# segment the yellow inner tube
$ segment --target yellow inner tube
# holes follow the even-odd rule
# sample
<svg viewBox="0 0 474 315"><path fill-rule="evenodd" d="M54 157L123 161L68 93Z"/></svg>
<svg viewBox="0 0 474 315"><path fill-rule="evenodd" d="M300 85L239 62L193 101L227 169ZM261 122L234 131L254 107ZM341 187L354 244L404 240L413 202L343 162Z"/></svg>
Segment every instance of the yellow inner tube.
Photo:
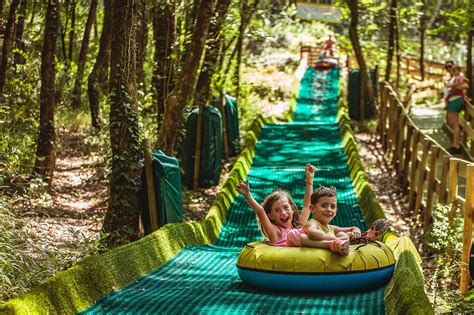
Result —
<svg viewBox="0 0 474 315"><path fill-rule="evenodd" d="M342 256L334 253L327 249L312 248L304 247L281 247L268 245L266 241L258 241L247 244L241 252L237 261L237 267L267 271L276 271L290 273L319 273L350 272L370 270L386 267L395 264L395 259L390 247L378 241L377 244L370 243L366 245L361 244L355 245L350 245L350 252L348 256Z"/></svg>

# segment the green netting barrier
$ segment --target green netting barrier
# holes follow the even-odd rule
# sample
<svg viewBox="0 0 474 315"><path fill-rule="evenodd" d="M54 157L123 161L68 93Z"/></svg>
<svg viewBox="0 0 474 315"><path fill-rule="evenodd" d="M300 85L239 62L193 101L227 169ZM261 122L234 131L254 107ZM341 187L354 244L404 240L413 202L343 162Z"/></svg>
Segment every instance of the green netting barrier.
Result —
<svg viewBox="0 0 474 315"><path fill-rule="evenodd" d="M248 242L262 238L253 212L239 195L230 206L227 219L215 244L211 246L201 246L187 247L163 266L123 289L105 297L82 314L119 313L210 314L272 313L355 314L384 314L384 288L367 292L337 295L305 295L285 294L260 291L247 286L239 279L235 265L240 249ZM260 201L275 188L288 189L301 208L305 178L304 165L309 162L316 166L315 185L335 186L338 193L338 213L333 224L344 226L355 225L363 230L367 228L352 182L337 120L338 87L339 69L314 72L310 67L303 78L293 122L284 124L271 124L263 127L255 150L256 154L248 178L256 199Z"/></svg>
<svg viewBox="0 0 474 315"><path fill-rule="evenodd" d="M361 118L360 99L360 73L359 69L354 69L349 72L348 89L348 96L349 114L350 118L358 120ZM378 95L376 91L378 84L378 67L376 66L375 68L370 70L369 74L374 86L374 95ZM364 118L372 118L374 114L371 107L366 101L364 108Z"/></svg>
<svg viewBox="0 0 474 315"><path fill-rule="evenodd" d="M153 178L155 190L156 204L159 227L169 223L183 222L182 200L181 179L181 173L178 160L176 158L165 155L161 150L157 150L152 155ZM147 189L143 175L142 190L143 193L141 198L143 205L142 216L146 235L151 232L148 204Z"/></svg>
<svg viewBox="0 0 474 315"><path fill-rule="evenodd" d="M222 118L219 110L211 105L204 108L202 120L202 136L199 181L199 187L210 187L218 184L219 182L222 165ZM186 124L186 135L183 142L182 157L182 164L185 174L185 181L189 188L193 186L195 155L197 127L198 121L199 108L194 108L188 116Z"/></svg>
<svg viewBox="0 0 474 315"><path fill-rule="evenodd" d="M228 146L229 156L231 157L236 156L241 152L240 141L239 118L236 98L226 94L224 97L225 106L226 124L226 133ZM220 108L220 98L214 98L211 105L217 108Z"/></svg>

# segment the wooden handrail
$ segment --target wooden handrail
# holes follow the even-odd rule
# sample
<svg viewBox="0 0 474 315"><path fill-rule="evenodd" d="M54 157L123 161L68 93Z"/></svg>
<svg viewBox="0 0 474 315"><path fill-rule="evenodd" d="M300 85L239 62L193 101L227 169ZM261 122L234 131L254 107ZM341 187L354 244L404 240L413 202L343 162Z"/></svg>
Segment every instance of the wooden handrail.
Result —
<svg viewBox="0 0 474 315"><path fill-rule="evenodd" d="M423 211L424 227L427 228L433 220L432 214L434 202L449 203L453 205L448 218L452 224L457 206L462 210L464 217L464 224L463 245L461 259L461 276L460 287L462 293L466 293L470 284L469 265L469 260L472 238L472 221L474 213L474 164L464 160L454 158L433 139L421 132L412 121L404 105L397 96L396 92L389 83L384 81L380 84L380 116L378 131L382 145L400 175L402 185L408 195L410 205L414 211ZM467 183L464 196L459 195L458 184L459 177L465 177ZM421 159L418 153L421 148ZM442 172L437 172L440 167Z"/></svg>

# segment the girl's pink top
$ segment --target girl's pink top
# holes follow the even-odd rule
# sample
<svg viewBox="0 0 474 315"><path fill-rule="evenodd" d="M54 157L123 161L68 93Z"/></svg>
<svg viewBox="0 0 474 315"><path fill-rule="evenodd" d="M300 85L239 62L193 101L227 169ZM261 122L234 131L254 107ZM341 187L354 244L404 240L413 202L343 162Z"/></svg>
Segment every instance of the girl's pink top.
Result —
<svg viewBox="0 0 474 315"><path fill-rule="evenodd" d="M281 234L280 239L273 243L270 243L270 245L277 246L284 246L297 247L301 246L301 242L300 237L301 234L305 234L307 233L305 229L291 228L283 228L279 226L278 226L281 232Z"/></svg>

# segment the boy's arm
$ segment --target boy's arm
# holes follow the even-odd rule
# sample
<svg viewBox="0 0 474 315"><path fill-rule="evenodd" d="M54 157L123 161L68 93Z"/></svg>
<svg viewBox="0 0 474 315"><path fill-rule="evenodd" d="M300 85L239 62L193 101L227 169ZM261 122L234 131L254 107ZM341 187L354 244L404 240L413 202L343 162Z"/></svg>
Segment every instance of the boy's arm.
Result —
<svg viewBox="0 0 474 315"><path fill-rule="evenodd" d="M310 212L311 199L311 195L313 191L313 187L314 175L315 167L308 163L307 165L306 163L306 171L305 190L304 197L303 206L302 210L300 214L300 224L305 225L309 218Z"/></svg>
<svg viewBox="0 0 474 315"><path fill-rule="evenodd" d="M340 233L338 232L350 233L352 237L350 238L357 238L361 237L361 231L358 227L352 226L354 227L343 227L333 226L335 235L336 234Z"/></svg>
<svg viewBox="0 0 474 315"><path fill-rule="evenodd" d="M278 237L277 230L276 226L272 223L265 212L264 208L254 199L250 191L249 185L248 181L245 182L241 181L236 186L237 191L239 191L244 197L248 204L256 214L258 218L262 224L262 228L265 230L264 233L268 237L271 242L276 242Z"/></svg>
<svg viewBox="0 0 474 315"><path fill-rule="evenodd" d="M317 224L312 220L305 225L305 228L307 232L308 237L313 240L329 240L329 241L337 239L336 237L331 236L320 230Z"/></svg>

